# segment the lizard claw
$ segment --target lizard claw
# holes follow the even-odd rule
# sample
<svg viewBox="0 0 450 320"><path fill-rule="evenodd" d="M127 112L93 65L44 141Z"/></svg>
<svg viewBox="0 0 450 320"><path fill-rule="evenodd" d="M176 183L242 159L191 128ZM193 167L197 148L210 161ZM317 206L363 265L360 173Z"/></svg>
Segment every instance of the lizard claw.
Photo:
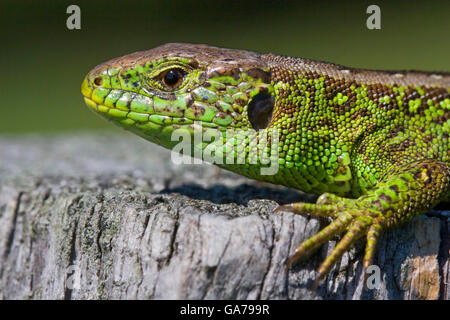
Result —
<svg viewBox="0 0 450 320"><path fill-rule="evenodd" d="M285 269L288 271L292 265L304 257L308 256L326 242L335 236L345 232L343 236L329 256L323 262L320 266L318 271L318 275L314 283L313 288L317 288L321 280L323 280L332 268L358 239L365 236L367 240L363 265L364 270L371 265L375 251L377 241L382 229L382 225L377 213L362 209L355 206L351 199L347 199L341 200L334 205L330 204L339 197L333 196L332 198L324 197L323 204L297 203L280 206L275 211L287 210L299 214L308 214L321 217L326 216L335 218L333 222L313 236L303 242L296 248L295 252L287 261ZM338 208L343 211L338 213Z"/></svg>

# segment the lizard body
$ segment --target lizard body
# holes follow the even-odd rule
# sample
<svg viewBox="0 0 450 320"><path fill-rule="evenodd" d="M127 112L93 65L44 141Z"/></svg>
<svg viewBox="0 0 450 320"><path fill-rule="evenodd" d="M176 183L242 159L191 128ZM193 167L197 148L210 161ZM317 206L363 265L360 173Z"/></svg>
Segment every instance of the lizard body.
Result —
<svg viewBox="0 0 450 320"><path fill-rule="evenodd" d="M287 265L306 255L337 234L345 233L341 240L320 267L318 281L322 278L359 237L366 237L366 248L363 266L368 267L372 262L377 240L382 230L405 222L427 211L441 201L448 201L450 197L450 153L449 148L450 74L409 71L377 71L348 68L330 63L200 45L174 43L116 58L94 68L83 80L82 92L89 107L104 117L148 140L172 149L179 143L170 137L180 128L192 136L199 123L205 138L191 148L200 151L200 157L210 153L225 159L231 149L233 162L217 162L219 166L251 178L295 188L320 195L316 204L298 203L281 206L278 210L288 209L296 213L330 217L335 220L320 232L300 245ZM274 174L261 174L261 166L248 146L263 141L262 132L267 134L267 141L278 140L276 145L266 144L262 154L278 165ZM238 132L231 144L224 140L228 129ZM256 133L250 136L241 134L251 130Z"/></svg>

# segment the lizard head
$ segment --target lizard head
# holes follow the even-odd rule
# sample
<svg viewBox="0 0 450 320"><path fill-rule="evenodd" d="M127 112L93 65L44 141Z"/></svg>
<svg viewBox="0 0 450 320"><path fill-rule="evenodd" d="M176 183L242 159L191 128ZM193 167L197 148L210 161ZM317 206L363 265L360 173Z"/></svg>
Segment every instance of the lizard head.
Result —
<svg viewBox="0 0 450 320"><path fill-rule="evenodd" d="M82 91L86 103L93 111L148 140L169 148L174 145L169 137L175 129L184 128L192 130L197 123L208 129L223 132L227 129L263 129L269 125L273 111L273 91L270 70L257 53L247 51L225 49L203 45L171 43L147 51L137 52L105 62L89 72L82 82Z"/></svg>

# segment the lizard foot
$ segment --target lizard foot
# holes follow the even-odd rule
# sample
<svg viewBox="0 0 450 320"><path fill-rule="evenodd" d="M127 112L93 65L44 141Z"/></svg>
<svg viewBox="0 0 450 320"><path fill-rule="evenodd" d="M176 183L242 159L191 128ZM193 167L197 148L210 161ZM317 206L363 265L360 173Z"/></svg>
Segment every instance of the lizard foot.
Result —
<svg viewBox="0 0 450 320"><path fill-rule="evenodd" d="M366 245L363 266L364 270L372 264L373 257L375 252L377 241L384 225L382 214L373 208L358 205L356 201L352 199L342 198L332 194L324 193L318 199L316 204L306 203L296 203L280 206L273 211L290 211L297 214L307 214L319 217L330 217L335 220L319 232L299 245L295 251L294 255L287 261L286 269L288 270L295 262L309 254L336 235L346 232L332 252L323 262L319 268L319 273L314 285L314 289L318 287L319 282L327 275L336 262L338 262L344 253L360 238L366 236Z"/></svg>

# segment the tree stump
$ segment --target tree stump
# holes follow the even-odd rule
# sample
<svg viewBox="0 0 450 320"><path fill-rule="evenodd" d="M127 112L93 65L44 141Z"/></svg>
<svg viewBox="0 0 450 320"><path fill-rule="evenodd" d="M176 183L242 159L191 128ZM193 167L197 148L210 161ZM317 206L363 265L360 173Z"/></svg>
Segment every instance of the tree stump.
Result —
<svg viewBox="0 0 450 320"><path fill-rule="evenodd" d="M333 248L337 239L328 243L309 258L295 266L289 273L285 273L285 262L297 245L315 233L329 222L285 212L272 214L277 205L297 201L314 201L315 197L290 189L256 182L219 169L211 165L174 165L170 160L170 152L122 131L56 135L0 135L0 297L4 299L449 299L449 231L448 210L444 207L383 235L375 261L380 271L380 282L376 288L364 289L361 265L364 241L347 253L314 293L311 289L319 264Z"/></svg>

